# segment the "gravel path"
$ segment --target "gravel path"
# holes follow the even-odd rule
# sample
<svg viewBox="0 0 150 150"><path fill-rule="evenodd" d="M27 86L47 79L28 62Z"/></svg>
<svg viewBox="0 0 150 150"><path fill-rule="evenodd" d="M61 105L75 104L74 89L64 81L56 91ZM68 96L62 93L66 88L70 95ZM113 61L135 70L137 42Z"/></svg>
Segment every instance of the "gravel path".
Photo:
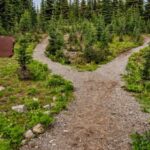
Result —
<svg viewBox="0 0 150 150"><path fill-rule="evenodd" d="M79 72L69 67L70 66L65 66L50 60L44 55L44 51L48 43L48 38L45 38L36 48L34 54L34 59L46 64L54 73L62 75L65 78L72 81L75 87L75 101L68 106L68 110L64 111L57 116L57 120L53 128L49 130L38 138L33 140L23 147L22 146L21 150L127 150L131 149L130 140L130 134L136 132L141 132L149 128L148 121L150 115L145 113L141 112L139 105L131 94L123 90L121 87L124 84L121 80L121 74L123 74L129 57L133 52L138 51L144 47L148 46L148 42L150 42L150 38L145 38L145 41L144 45L122 54L111 62L105 65L93 72Z"/></svg>

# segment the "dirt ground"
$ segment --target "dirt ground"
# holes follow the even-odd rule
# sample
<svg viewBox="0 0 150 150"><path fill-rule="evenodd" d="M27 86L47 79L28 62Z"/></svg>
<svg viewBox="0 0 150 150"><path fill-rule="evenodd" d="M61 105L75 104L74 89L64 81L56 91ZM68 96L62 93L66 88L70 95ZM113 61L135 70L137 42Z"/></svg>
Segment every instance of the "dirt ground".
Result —
<svg viewBox="0 0 150 150"><path fill-rule="evenodd" d="M125 68L129 57L133 52L138 51L144 47L148 46L148 42L150 42L150 38L145 38L145 43L141 46L123 54L122 54L111 62L105 65L93 72L79 72L75 70L68 66L64 66L58 63L53 62L43 54L48 43L48 38L46 38L37 46L34 52L34 59L46 64L54 73L62 75L65 78L72 81L74 85L75 89L75 99L68 107L68 109L64 111L57 116L57 120L53 127L37 138L32 140L28 144L21 148L21 150L127 150L131 149L130 135L135 132L141 132L146 130L149 128L148 121L150 115L145 113L141 112L140 107L131 93L126 92L122 87L123 83L121 79L121 74L125 73Z"/></svg>

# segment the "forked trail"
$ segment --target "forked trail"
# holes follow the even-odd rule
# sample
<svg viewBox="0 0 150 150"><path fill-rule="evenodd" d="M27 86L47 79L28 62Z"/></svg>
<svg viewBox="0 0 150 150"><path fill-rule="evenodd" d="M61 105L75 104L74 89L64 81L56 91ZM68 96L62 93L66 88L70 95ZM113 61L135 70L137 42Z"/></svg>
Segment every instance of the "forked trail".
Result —
<svg viewBox="0 0 150 150"><path fill-rule="evenodd" d="M74 85L75 89L75 100L68 106L68 110L64 111L58 115L56 123L53 128L49 130L38 138L34 139L25 146L20 149L23 150L127 150L131 149L130 140L130 135L135 132L140 132L145 130L149 128L148 121L150 115L141 112L140 107L133 96L120 87L122 87L123 83L121 79L121 74L123 74L129 57L133 52L138 51L143 48L147 46L150 41L150 38L145 38L145 43L141 47L135 48L128 52L122 54L111 62L105 65L93 72L78 72L68 66L64 66L58 63L54 62L47 58L44 54L45 49L48 43L48 38L46 38L35 48L34 55L34 59L48 65L49 69L50 69L55 73L61 75L65 78L72 81Z"/></svg>

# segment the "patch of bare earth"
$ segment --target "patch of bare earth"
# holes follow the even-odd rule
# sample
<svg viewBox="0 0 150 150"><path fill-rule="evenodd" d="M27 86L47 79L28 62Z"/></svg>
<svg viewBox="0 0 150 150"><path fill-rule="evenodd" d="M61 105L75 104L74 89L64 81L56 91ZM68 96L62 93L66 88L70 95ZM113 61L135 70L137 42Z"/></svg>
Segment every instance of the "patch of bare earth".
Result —
<svg viewBox="0 0 150 150"><path fill-rule="evenodd" d="M64 111L57 116L57 120L53 128L49 129L46 133L33 140L23 147L22 146L21 150L127 150L131 149L130 140L130 135L135 132L142 132L145 130L149 129L148 120L150 116L140 111L140 106L132 95L121 88L123 84L121 80L121 74L123 74L129 57L133 52L138 51L143 48L147 46L150 39L146 38L143 46L141 46L121 55L109 63L96 70L95 72L78 72L67 66L62 66L61 64L53 62L44 55L44 51L46 46L48 42L48 37L36 47L34 54L34 59L42 62L48 64L48 66L54 73L59 74L73 82L75 87L75 100L68 106L68 110Z"/></svg>

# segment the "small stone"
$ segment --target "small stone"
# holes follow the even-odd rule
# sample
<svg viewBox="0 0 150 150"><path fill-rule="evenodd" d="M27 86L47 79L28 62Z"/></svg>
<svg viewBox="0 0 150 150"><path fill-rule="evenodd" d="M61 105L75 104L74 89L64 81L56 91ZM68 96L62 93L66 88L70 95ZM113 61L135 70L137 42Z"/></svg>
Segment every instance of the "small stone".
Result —
<svg viewBox="0 0 150 150"><path fill-rule="evenodd" d="M52 146L56 146L55 142L54 144L53 142Z"/></svg>
<svg viewBox="0 0 150 150"><path fill-rule="evenodd" d="M49 141L49 143L51 144L55 141L53 140Z"/></svg>
<svg viewBox="0 0 150 150"><path fill-rule="evenodd" d="M28 130L24 135L26 139L31 139L35 137L34 132L33 134L32 130Z"/></svg>
<svg viewBox="0 0 150 150"><path fill-rule="evenodd" d="M64 133L68 133L69 131L68 130L64 130Z"/></svg>
<svg viewBox="0 0 150 150"><path fill-rule="evenodd" d="M51 107L55 107L57 105L55 103L51 103Z"/></svg>
<svg viewBox="0 0 150 150"><path fill-rule="evenodd" d="M2 86L0 86L0 91L3 91L5 88Z"/></svg>
<svg viewBox="0 0 150 150"><path fill-rule="evenodd" d="M52 100L53 98L53 101L56 101L57 97L55 96L53 96Z"/></svg>
<svg viewBox="0 0 150 150"><path fill-rule="evenodd" d="M34 97L33 100L33 101L38 102L39 100L39 99Z"/></svg>
<svg viewBox="0 0 150 150"><path fill-rule="evenodd" d="M44 133L44 128L42 124L38 124L34 127L33 128L33 132L36 134L40 134Z"/></svg>
<svg viewBox="0 0 150 150"><path fill-rule="evenodd" d="M21 144L22 146L27 144L27 140L25 139L23 140L22 140Z"/></svg>
<svg viewBox="0 0 150 150"><path fill-rule="evenodd" d="M40 147L36 146L35 145L35 149L38 149Z"/></svg>
<svg viewBox="0 0 150 150"><path fill-rule="evenodd" d="M52 107L49 105L50 104L43 106L43 108L48 110Z"/></svg>
<svg viewBox="0 0 150 150"><path fill-rule="evenodd" d="M49 115L50 115L51 112L49 111L45 111L44 114Z"/></svg>
<svg viewBox="0 0 150 150"><path fill-rule="evenodd" d="M12 106L12 110L16 111L17 112L22 113L27 111L27 109L25 105L18 105L16 106Z"/></svg>

